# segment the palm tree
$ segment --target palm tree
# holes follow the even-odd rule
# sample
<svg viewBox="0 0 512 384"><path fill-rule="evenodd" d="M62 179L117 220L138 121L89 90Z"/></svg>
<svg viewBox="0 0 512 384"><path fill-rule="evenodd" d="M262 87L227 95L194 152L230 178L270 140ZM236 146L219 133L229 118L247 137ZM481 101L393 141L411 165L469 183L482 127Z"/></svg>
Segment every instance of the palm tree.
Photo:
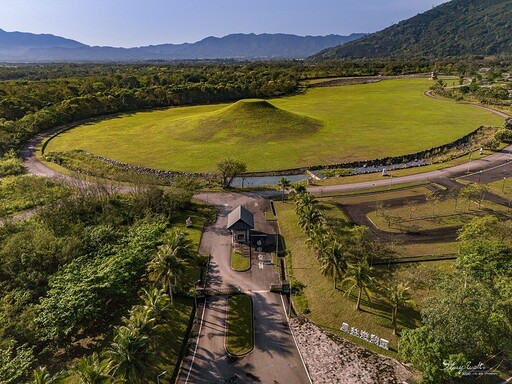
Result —
<svg viewBox="0 0 512 384"><path fill-rule="evenodd" d="M314 227L318 225L322 221L322 217L321 213L316 206L312 205L306 205L299 213L298 224L303 230L306 234L310 234Z"/></svg>
<svg viewBox="0 0 512 384"><path fill-rule="evenodd" d="M344 253L341 244L335 240L331 245L326 248L319 257L322 264L320 269L322 274L325 276L332 276L334 283L334 288L336 289L337 278L341 276L345 273L347 269L347 265Z"/></svg>
<svg viewBox="0 0 512 384"><path fill-rule="evenodd" d="M143 296L144 304L143 308L149 315L149 317L154 319L157 324L165 323L169 319L170 307L170 300L168 296L166 296L163 289L158 289L155 287L153 287L148 290L143 289Z"/></svg>
<svg viewBox="0 0 512 384"><path fill-rule="evenodd" d="M167 243L161 246L156 254L150 262L148 267L151 277L161 285L164 289L168 290L171 303L173 305L173 286L177 284L179 276L185 271L185 260L189 259L193 254L191 240L187 238L185 233L180 230L174 230L171 233Z"/></svg>
<svg viewBox="0 0 512 384"><path fill-rule="evenodd" d="M407 283L401 283L389 282L389 284L384 287L384 296L391 305L391 309L392 323L394 335L398 335L397 328L397 317L399 308L409 305L414 305L414 303L411 299L408 291L409 287Z"/></svg>
<svg viewBox="0 0 512 384"><path fill-rule="evenodd" d="M91 355L80 358L73 369L74 374L82 384L103 384L107 383L110 384L115 382L113 377L109 373L111 367L108 360L105 359L101 360L96 352Z"/></svg>
<svg viewBox="0 0 512 384"><path fill-rule="evenodd" d="M57 375L51 376L46 367L37 367L33 372L33 379L32 384L55 384L60 383L62 382L61 378Z"/></svg>
<svg viewBox="0 0 512 384"><path fill-rule="evenodd" d="M114 377L122 379L129 383L146 383L148 377L154 377L155 366L159 363L155 359L151 346L152 339L150 335L142 334L138 330L131 326L121 326L116 328L114 340L107 351L108 360L112 367L111 373Z"/></svg>
<svg viewBox="0 0 512 384"><path fill-rule="evenodd" d="M291 182L287 179L284 177L282 177L279 182L279 186L281 187L282 191L282 201L284 201L285 195L285 191L289 189L291 186Z"/></svg>
<svg viewBox="0 0 512 384"><path fill-rule="evenodd" d="M164 289L168 291L171 304L173 304L173 285L177 285L178 278L184 271L185 268L184 261L175 256L172 250L168 245L163 245L150 262L148 268L151 278L156 282Z"/></svg>
<svg viewBox="0 0 512 384"><path fill-rule="evenodd" d="M296 201L295 199L296 207L296 212L299 214L305 207L310 206L316 206L317 202L316 198L311 194L306 192L296 196Z"/></svg>
<svg viewBox="0 0 512 384"><path fill-rule="evenodd" d="M346 293L348 296L354 288L358 288L358 296L355 308L358 311L360 311L360 303L363 291L366 295L369 300L371 300L371 293L369 289L373 282L372 271L373 273L373 268L368 263L366 259L363 259L356 264L349 267L345 277L342 281L342 283L349 281L353 283L347 291Z"/></svg>
<svg viewBox="0 0 512 384"><path fill-rule="evenodd" d="M328 247L332 244L333 239L330 233L322 222L315 225L311 230L308 238L306 242L307 245L315 250L317 254L317 258L320 258L320 256L326 249Z"/></svg>

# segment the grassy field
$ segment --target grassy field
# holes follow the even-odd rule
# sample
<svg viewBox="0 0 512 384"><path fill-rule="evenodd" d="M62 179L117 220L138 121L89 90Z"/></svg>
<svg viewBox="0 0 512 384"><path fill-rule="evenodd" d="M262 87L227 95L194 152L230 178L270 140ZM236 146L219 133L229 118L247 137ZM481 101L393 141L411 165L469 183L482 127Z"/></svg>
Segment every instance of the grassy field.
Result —
<svg viewBox="0 0 512 384"><path fill-rule="evenodd" d="M249 296L241 294L232 296L229 300L227 327L226 349L231 354L237 356L241 356L250 352L254 348L253 325L253 320L252 301Z"/></svg>
<svg viewBox="0 0 512 384"><path fill-rule="evenodd" d="M395 356L398 339L393 333L391 325L390 306L376 293L370 303L363 295L362 304L362 311L355 311L354 308L356 291L347 297L345 292L339 289L334 289L332 279L322 275L320 271L320 264L309 248L305 246L306 237L300 229L297 223L297 219L292 202L285 203L275 202L281 231L286 243L286 248L290 253L289 271L296 282L302 285L303 297L301 301L307 304L307 314L315 323L352 341L365 347L390 356ZM391 348L395 351L386 351L354 337L344 334L339 330L342 322L377 335L390 341ZM399 313L398 323L400 328L406 327L410 328L419 325L419 315L414 309ZM380 267L377 272L380 277L387 276L391 271L385 267Z"/></svg>
<svg viewBox="0 0 512 384"><path fill-rule="evenodd" d="M411 153L452 141L482 125L502 125L502 119L486 111L466 105L424 97L423 93L432 83L424 79L398 79L372 84L310 89L304 94L262 102L253 100L230 104L184 107L131 114L81 126L60 135L49 143L46 151L67 151L73 149L81 149L124 162L162 169L194 171L213 171L217 161L228 156L235 157L246 162L249 171L282 169L310 165L367 159Z"/></svg>
<svg viewBox="0 0 512 384"><path fill-rule="evenodd" d="M448 227L459 226L469 222L476 217L487 215L496 215L502 218L510 218L511 212L509 208L489 201L483 201L481 205L473 201L469 202L459 199L457 206L457 210L455 210L455 199L447 199L435 204L420 204L409 207L405 206L390 208L386 208L387 214L397 218L396 223L389 226L387 222L376 210L371 212L367 215L376 226L385 231L399 233L413 229L418 231L435 229Z"/></svg>

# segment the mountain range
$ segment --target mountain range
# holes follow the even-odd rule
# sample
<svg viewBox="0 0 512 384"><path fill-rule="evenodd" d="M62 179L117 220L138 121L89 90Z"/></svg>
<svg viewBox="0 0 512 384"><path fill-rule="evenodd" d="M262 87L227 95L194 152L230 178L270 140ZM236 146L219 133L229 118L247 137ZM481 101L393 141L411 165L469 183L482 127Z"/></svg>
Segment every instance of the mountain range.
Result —
<svg viewBox="0 0 512 384"><path fill-rule="evenodd" d="M364 36L364 34L356 33L346 36L335 35L321 36L299 36L287 34L233 34L223 37L208 37L195 43L171 44L154 45L134 48L120 48L91 46L72 40L49 34L36 34L20 32L6 32L0 28L0 62L122 62L172 60L219 59L303 59L324 49L337 46Z"/></svg>
<svg viewBox="0 0 512 384"><path fill-rule="evenodd" d="M452 0L411 18L400 22L385 29L344 45L323 51L313 56L314 59L370 58L386 57L409 58L417 57L438 58L454 56L484 56L505 54L512 55L512 0Z"/></svg>

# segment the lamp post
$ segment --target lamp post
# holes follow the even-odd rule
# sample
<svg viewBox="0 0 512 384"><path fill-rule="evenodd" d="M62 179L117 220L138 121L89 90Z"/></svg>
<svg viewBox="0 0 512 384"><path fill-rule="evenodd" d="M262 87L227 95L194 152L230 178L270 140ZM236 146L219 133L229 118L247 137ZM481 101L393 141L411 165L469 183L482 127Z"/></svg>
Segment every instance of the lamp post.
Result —
<svg viewBox="0 0 512 384"><path fill-rule="evenodd" d="M160 384L160 377L161 377L169 372L166 371L164 371L158 375L157 378L157 384Z"/></svg>
<svg viewBox="0 0 512 384"><path fill-rule="evenodd" d="M505 186L506 177L503 177L502 192L504 192Z"/></svg>
<svg viewBox="0 0 512 384"><path fill-rule="evenodd" d="M478 184L482 183L481 182L482 171L483 172L482 170L480 171L479 172Z"/></svg>

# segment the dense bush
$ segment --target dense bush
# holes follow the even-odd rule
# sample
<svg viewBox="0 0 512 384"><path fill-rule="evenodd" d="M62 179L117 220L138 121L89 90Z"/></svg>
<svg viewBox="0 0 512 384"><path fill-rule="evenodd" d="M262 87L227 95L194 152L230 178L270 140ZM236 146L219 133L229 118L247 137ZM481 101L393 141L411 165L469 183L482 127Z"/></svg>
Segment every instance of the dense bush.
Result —
<svg viewBox="0 0 512 384"><path fill-rule="evenodd" d="M3 177L22 174L25 172L25 168L21 159L19 159L12 150L5 154L0 160L0 178Z"/></svg>

